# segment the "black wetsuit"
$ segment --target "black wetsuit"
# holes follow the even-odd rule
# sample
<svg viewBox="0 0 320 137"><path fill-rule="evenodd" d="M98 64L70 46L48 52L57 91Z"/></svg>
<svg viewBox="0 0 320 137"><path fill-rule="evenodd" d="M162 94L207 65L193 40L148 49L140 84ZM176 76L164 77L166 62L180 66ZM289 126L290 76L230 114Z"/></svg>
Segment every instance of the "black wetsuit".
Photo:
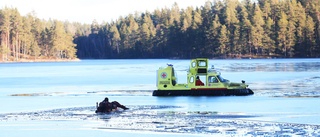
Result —
<svg viewBox="0 0 320 137"><path fill-rule="evenodd" d="M116 101L110 102L103 100L105 101L100 102L98 107L97 108L96 113L100 112L101 113L107 113L117 109L118 107L124 109L124 110L129 109L123 105L122 105L118 102Z"/></svg>

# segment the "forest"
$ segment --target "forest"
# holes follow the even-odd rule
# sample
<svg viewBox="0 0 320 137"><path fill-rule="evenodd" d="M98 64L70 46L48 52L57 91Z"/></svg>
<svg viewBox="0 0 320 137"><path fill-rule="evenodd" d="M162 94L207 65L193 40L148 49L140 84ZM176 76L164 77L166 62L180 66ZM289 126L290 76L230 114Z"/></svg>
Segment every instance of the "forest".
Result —
<svg viewBox="0 0 320 137"><path fill-rule="evenodd" d="M34 12L29 14L25 16L21 16L16 8L8 8L6 7L0 10L0 53L1 57L0 61L18 61L42 59L48 60L53 59L72 59L76 58L76 45L73 41L74 37L74 33L70 32L63 22L55 20L45 21L40 19L36 17Z"/></svg>
<svg viewBox="0 0 320 137"><path fill-rule="evenodd" d="M71 59L75 58L86 59L112 59L123 58L127 59L136 58L168 58L179 59L200 57L215 58L303 58L320 57L320 0L258 0L254 1L248 0L214 0L208 1L201 7L194 7L190 6L185 9L181 9L177 3L173 4L170 8L166 7L149 12L136 12L123 17L119 17L116 21L106 22L99 24L95 20L90 24L84 24L76 22L64 22L56 20L41 20L36 17L35 13L31 13L26 16L21 16L16 8L4 8L0 10L0 53L2 61L28 59L48 58L61 59Z"/></svg>

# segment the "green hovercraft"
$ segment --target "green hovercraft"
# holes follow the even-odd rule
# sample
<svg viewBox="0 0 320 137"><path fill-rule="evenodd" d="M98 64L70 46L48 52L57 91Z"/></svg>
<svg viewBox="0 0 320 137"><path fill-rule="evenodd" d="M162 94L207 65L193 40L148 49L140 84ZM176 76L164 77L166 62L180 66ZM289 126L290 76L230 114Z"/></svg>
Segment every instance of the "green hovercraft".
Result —
<svg viewBox="0 0 320 137"><path fill-rule="evenodd" d="M254 94L252 90L248 88L248 86L243 79L241 83L235 83L228 80L222 78L220 72L213 69L215 68L208 69L208 58L197 58L191 60L190 67L188 71L187 78L187 84L181 84L177 83L177 78L175 75L174 67L170 64L165 68L159 68L157 71L157 90L153 90L153 96L241 96L250 95ZM204 81L202 83L201 79Z"/></svg>

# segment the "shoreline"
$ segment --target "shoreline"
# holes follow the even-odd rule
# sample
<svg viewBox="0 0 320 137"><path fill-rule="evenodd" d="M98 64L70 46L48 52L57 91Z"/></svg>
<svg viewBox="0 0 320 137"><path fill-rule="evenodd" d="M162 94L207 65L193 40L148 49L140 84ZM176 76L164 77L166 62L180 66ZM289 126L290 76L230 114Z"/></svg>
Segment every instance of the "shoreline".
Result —
<svg viewBox="0 0 320 137"><path fill-rule="evenodd" d="M34 60L23 59L16 61L0 61L0 63L29 63L44 62L71 62L82 61L78 58L74 59L32 59Z"/></svg>

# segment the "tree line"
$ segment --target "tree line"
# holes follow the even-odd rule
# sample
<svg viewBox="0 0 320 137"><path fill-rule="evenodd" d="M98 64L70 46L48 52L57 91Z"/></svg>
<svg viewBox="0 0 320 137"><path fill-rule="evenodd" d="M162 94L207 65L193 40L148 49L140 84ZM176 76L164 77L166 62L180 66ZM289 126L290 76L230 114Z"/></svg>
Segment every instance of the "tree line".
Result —
<svg viewBox="0 0 320 137"><path fill-rule="evenodd" d="M60 21L56 20L51 20L47 21L41 20L35 16L34 12L22 17L16 8L10 8L6 7L0 10L0 61L19 61L24 60L47 59L72 59L76 58L76 44L73 43L74 33L69 32L66 25L71 23L64 23Z"/></svg>
<svg viewBox="0 0 320 137"><path fill-rule="evenodd" d="M155 9L152 13L148 12L131 14L125 17L121 17L117 20L113 22L100 25L94 22L90 25L91 33L88 35L81 35L75 38L75 42L78 50L77 55L81 58L190 58L199 57L222 58L252 56L277 57L320 57L320 0L258 0L254 2L250 0L244 0L240 2L237 0L215 0L213 1L207 1L204 6L193 8L180 9L177 3L170 8Z"/></svg>
<svg viewBox="0 0 320 137"><path fill-rule="evenodd" d="M262 57L320 57L320 0L257 0L253 2L250 0L215 0L207 1L202 7L188 7L185 9L180 9L176 3L169 8L156 9L152 12L147 11L142 13L137 12L124 17L120 17L115 21L100 24L95 20L90 24L73 23L56 21L41 21L32 15L23 18L32 18L24 24L29 24L30 30L16 29L13 22L9 30L5 28L3 21L3 9L0 16L1 47L2 57L22 55L53 56L60 58L70 58L75 57L75 52L78 58L85 59L130 58L189 58L202 57L215 58ZM24 40L21 32L29 33L28 44ZM40 22L44 25L35 25L36 22ZM14 18L11 14L9 18ZM13 19L8 20L14 22Z"/></svg>

